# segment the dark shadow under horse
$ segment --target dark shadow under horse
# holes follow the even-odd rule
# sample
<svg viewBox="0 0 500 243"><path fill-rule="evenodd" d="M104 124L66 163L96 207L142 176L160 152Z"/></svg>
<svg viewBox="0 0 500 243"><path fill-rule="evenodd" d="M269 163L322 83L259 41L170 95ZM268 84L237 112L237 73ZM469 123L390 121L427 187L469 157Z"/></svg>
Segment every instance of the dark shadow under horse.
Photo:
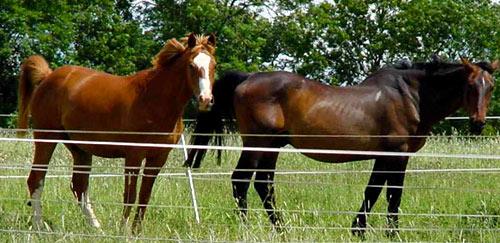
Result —
<svg viewBox="0 0 500 243"><path fill-rule="evenodd" d="M223 131L222 119L235 117L245 147L264 147L279 148L288 144L301 149L325 149L366 151L416 152L424 145L433 125L463 107L470 116L472 133L479 134L484 126L487 109L494 85L492 74L499 66L499 62L490 63L484 62L473 64L462 58L462 63L446 63L438 61L382 68L358 85L347 87L331 87L289 72L266 72L250 74L235 72L226 73L213 87L215 103L211 111L198 116L194 139L190 143L197 145L207 145L212 136L200 135ZM388 223L393 230L388 231L393 234L398 226L398 210L400 205L408 156L394 156L308 153L304 155L319 161L337 163L370 159L375 159L374 167L366 188L360 210L352 224L353 233L361 234L366 230L367 213L372 209L383 187L387 183ZM243 217L247 213L247 193L251 179L255 172L254 186L260 197L272 223L280 225L280 217L276 211L273 181L278 152L252 151L243 151L232 175L233 193ZM198 167L206 150L202 149L191 149L185 165Z"/></svg>

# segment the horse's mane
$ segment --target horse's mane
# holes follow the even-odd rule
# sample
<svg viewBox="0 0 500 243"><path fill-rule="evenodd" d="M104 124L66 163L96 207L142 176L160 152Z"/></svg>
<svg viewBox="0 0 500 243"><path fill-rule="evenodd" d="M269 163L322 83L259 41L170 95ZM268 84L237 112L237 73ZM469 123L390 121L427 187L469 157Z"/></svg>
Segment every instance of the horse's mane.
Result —
<svg viewBox="0 0 500 243"><path fill-rule="evenodd" d="M413 63L407 59L401 60L393 64L387 65L383 68L390 68L402 70L415 69L420 70L424 70L433 72L439 70L447 69L452 68L458 68L464 65L461 63L450 63L446 62L439 58L433 57L433 60L429 62L417 62ZM482 61L483 62L472 63L478 66L482 69L486 71L491 74L495 71L491 63Z"/></svg>
<svg viewBox="0 0 500 243"><path fill-rule="evenodd" d="M443 61L439 59L435 59L429 62L412 62L408 60L402 60L393 64L387 65L375 72L369 75L362 83L368 84L375 81L377 84L381 80L386 80L383 82L384 84L393 83L388 80L396 80L388 77L404 77L416 75L420 75L424 73L430 77L435 77L457 71L463 68L463 64L459 63L451 63Z"/></svg>
<svg viewBox="0 0 500 243"><path fill-rule="evenodd" d="M184 37L179 40L173 38L168 40L158 54L153 58L152 63L155 68L159 68L160 67L165 66L169 63L176 57L187 49L187 43L188 37ZM195 47L191 48L191 52L198 52L201 48L205 48L212 56L215 51L215 47L208 43L208 36L199 35L195 35L196 43Z"/></svg>
<svg viewBox="0 0 500 243"><path fill-rule="evenodd" d="M443 73L447 73L458 69L463 67L463 63L453 63L447 62L440 60L433 60L429 62L411 62L408 60L404 60L388 65L373 74L380 72L386 72L391 70L414 71L423 71L430 75L438 75ZM486 65L480 65L482 67Z"/></svg>
<svg viewBox="0 0 500 243"><path fill-rule="evenodd" d="M168 40L164 46L157 55L153 58L152 63L155 68L158 68L167 64L175 57L186 50L186 46L174 38Z"/></svg>

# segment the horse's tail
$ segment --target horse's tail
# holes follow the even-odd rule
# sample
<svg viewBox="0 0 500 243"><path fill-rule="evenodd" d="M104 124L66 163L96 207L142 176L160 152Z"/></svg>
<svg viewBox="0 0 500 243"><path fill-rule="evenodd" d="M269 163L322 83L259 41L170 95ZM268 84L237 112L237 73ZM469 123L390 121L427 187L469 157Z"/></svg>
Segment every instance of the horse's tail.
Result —
<svg viewBox="0 0 500 243"><path fill-rule="evenodd" d="M17 136L24 136L27 132L24 130L28 128L29 114L30 109L29 105L33 92L38 84L48 76L52 71L49 66L46 60L41 56L37 55L33 55L24 60L21 66L19 83L18 90L18 120L17 125L18 129Z"/></svg>
<svg viewBox="0 0 500 243"><path fill-rule="evenodd" d="M230 71L223 74L221 78L215 82L213 89L214 104L211 111L199 113L196 122L195 130L190 143L193 145L208 145L213 136L213 133L222 133L226 125L230 125L234 118L234 109L233 104L234 92L237 86L247 79L252 74L235 71ZM199 168L202 160L206 152L206 149L198 149L194 148L189 150L188 157L185 162L185 166L189 166L195 168ZM216 136L216 145L222 145L222 136ZM220 165L221 154L221 150L217 150L217 155ZM223 122L224 118L229 122Z"/></svg>

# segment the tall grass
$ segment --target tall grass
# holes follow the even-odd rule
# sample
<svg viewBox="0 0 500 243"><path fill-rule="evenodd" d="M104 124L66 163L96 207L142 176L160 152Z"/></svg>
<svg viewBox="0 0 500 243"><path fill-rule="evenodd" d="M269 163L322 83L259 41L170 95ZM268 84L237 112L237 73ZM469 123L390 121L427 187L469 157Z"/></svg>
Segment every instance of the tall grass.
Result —
<svg viewBox="0 0 500 243"><path fill-rule="evenodd" d="M128 239L145 240L202 241L277 241L358 242L362 239L351 235L349 227L360 204L373 162L368 161L340 164L320 163L299 154L280 154L277 170L315 172L310 174L277 174L276 180L277 207L282 213L286 222L283 230L278 232L271 227L257 195L251 186L249 192L249 219L242 223L235 212L236 206L233 200L229 174L207 176L195 175L195 187L201 212L201 224L196 224L194 219L187 178L183 176L162 176L157 180L141 234L135 238L121 226L123 177L91 178L90 191L96 213L102 224L102 232L88 226L70 190L70 178L51 178L46 180L43 198L44 219L51 230L35 233L31 232L31 208L25 204L28 198L25 179L0 179L0 241L35 242L74 241L122 241ZM369 241L496 242L500 235L500 160L415 157L410 159L401 208L400 225L401 231L396 237L387 238L385 234L385 214L387 205L383 191L369 219L369 228L365 240ZM500 138L431 138L421 152L464 154L500 154ZM17 142L0 142L0 176L27 176L32 156L33 144ZM209 153L199 172L231 172L239 156L239 152L224 152L221 166L216 165L215 153ZM48 175L71 175L71 156L64 146L59 145L52 159ZM94 174L123 174L123 160L102 159L94 157ZM182 151L173 150L162 173L184 172ZM459 172L455 171L421 172L430 169L466 169L486 168L497 169L487 172ZM239 140L232 140L237 145Z"/></svg>

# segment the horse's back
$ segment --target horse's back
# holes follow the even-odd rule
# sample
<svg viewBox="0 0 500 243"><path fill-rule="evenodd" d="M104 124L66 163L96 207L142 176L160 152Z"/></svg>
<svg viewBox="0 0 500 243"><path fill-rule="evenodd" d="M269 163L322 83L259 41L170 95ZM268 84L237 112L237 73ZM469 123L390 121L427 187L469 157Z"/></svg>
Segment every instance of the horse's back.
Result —
<svg viewBox="0 0 500 243"><path fill-rule="evenodd" d="M113 118L112 114L119 113L127 102L127 98L134 92L126 89L128 81L125 78L105 73L82 67L68 65L55 69L37 88L31 102L31 110L33 121L35 128L52 129L84 129L80 124L91 124L95 122L92 126L95 126L103 122L107 119L112 119L114 123L119 120Z"/></svg>
<svg viewBox="0 0 500 243"><path fill-rule="evenodd" d="M244 133L248 132L252 133L262 129L271 130L277 132L284 129L285 115L280 102L286 95L286 90L292 86L299 86L304 77L300 75L282 71L276 72L262 72L253 74L245 81L238 86L235 91L234 104L236 117L239 122L240 132Z"/></svg>
<svg viewBox="0 0 500 243"><path fill-rule="evenodd" d="M314 135L311 137L291 136L287 142L298 148L308 148L370 150L383 150L385 145L378 138L362 137L362 135L383 135L389 132L380 121L386 120L392 105L393 97L384 87L367 85L346 87L334 87L315 81L307 79L299 75L284 72L256 73L236 89L235 98L235 107L241 133L262 133L308 135ZM324 161L348 161L354 158L353 156L310 154L308 156ZM317 135L328 135L333 137L313 137ZM356 159L366 159L363 157L356 157ZM337 135L342 137L336 139Z"/></svg>

